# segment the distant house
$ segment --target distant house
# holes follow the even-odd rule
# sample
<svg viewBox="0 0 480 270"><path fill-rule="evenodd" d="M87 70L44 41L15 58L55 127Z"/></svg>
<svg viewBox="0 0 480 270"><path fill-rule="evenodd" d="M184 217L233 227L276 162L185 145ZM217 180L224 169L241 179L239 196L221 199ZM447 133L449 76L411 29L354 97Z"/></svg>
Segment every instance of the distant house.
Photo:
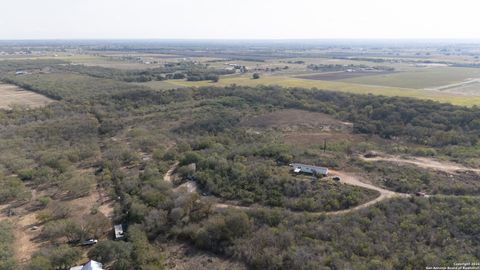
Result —
<svg viewBox="0 0 480 270"><path fill-rule="evenodd" d="M91 260L88 263L82 266L76 266L69 269L71 270L103 270L103 266L101 263Z"/></svg>
<svg viewBox="0 0 480 270"><path fill-rule="evenodd" d="M293 171L293 172L298 173L303 173L317 175L324 175L324 176L328 175L329 171L328 168L316 166L301 164L297 163L290 164L291 167L292 165Z"/></svg>
<svg viewBox="0 0 480 270"><path fill-rule="evenodd" d="M118 225L114 225L115 239L116 240L123 240L125 237L124 233L123 226L122 224L116 224Z"/></svg>

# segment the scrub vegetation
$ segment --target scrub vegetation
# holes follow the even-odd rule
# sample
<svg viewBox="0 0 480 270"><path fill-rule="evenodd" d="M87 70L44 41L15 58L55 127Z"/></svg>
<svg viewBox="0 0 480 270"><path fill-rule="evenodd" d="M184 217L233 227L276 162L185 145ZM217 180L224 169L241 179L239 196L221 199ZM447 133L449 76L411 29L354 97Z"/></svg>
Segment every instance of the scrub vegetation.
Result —
<svg viewBox="0 0 480 270"><path fill-rule="evenodd" d="M461 106L410 97L372 95L336 91L270 85L256 86L271 78L291 77L290 70L313 64L298 60L282 60L287 52L280 50L268 55L256 51L247 56L229 55L230 62L240 61L229 67L229 75L219 71L225 60L219 55L209 55L208 63L194 64L195 59L169 59L153 68L138 69L92 68L69 64L67 55L60 60L1 60L0 79L57 101L41 107L0 110L0 236L1 240L0 269L67 269L93 259L103 263L106 269L170 269L168 247L179 243L219 259L251 269L422 269L426 267L480 259L479 193L478 170L480 163L480 112L476 106ZM465 171L446 171L386 160L368 161L368 155L429 160L442 164L456 164ZM327 167L333 172L329 176L294 174L289 164L295 162ZM113 241L112 224L123 224L127 235L123 241ZM172 89L152 89L156 82L198 86ZM254 80L244 69L248 62L262 75ZM186 77L162 81L164 75L179 73ZM256 82L250 86L229 84L230 80ZM362 185L348 183L343 176L354 176ZM219 266L208 261L198 263L215 270ZM267 71L264 65L273 61L280 65ZM220 79L201 82L209 73ZM99 242L91 246L81 245L91 238ZM363 59L361 68L370 68L368 59ZM29 247L24 249L15 247L15 240ZM149 65L141 60L136 66ZM187 254L182 260L193 259Z"/></svg>

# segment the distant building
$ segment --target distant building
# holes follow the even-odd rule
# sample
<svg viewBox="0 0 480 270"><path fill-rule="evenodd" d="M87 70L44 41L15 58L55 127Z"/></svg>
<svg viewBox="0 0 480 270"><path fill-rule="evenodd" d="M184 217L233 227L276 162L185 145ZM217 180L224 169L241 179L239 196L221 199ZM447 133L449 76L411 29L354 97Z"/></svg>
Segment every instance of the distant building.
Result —
<svg viewBox="0 0 480 270"><path fill-rule="evenodd" d="M101 263L91 260L88 263L82 266L76 266L69 269L71 270L103 270L103 266Z"/></svg>
<svg viewBox="0 0 480 270"><path fill-rule="evenodd" d="M125 237L124 233L123 226L122 224L116 224L118 225L114 225L115 239L116 240L123 240Z"/></svg>
<svg viewBox="0 0 480 270"><path fill-rule="evenodd" d="M328 168L316 166L301 164L297 163L290 164L290 166L292 166L294 172L297 173L303 173L317 175L324 175L324 176L328 175L329 171Z"/></svg>

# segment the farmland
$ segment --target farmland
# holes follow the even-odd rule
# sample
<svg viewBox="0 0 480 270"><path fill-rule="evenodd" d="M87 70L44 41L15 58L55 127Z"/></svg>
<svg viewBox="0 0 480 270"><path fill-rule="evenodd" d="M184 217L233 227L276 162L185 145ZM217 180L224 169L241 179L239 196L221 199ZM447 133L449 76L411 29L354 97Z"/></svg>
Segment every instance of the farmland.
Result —
<svg viewBox="0 0 480 270"><path fill-rule="evenodd" d="M463 81L474 78L480 78L480 69L452 67L432 67L430 68L418 68L414 70L391 74L386 74L370 76L349 78L342 81L347 82L362 84L387 86L420 89L437 87Z"/></svg>
<svg viewBox="0 0 480 270"><path fill-rule="evenodd" d="M75 70L82 75L88 75L108 79L130 81L153 89L162 90L186 87L242 85L248 86L263 85L278 85L288 87L314 88L334 91L391 96L402 96L426 99L466 106L480 105L480 93L475 82L480 76L478 65L478 59L471 56L478 50L467 46L462 53L452 51L448 48L373 48L366 52L353 48L309 47L297 51L284 48L280 45L271 50L263 48L247 49L241 46L214 44L208 49L197 47L195 51L188 47L180 48L171 43L151 48L147 52L126 49L112 45L106 49L97 50L95 46L81 50L74 49L58 52L41 51L29 54L7 55L1 57L7 61L14 59L49 59L71 63L69 70ZM251 81L252 73L259 73L260 79ZM171 80L176 72L184 75ZM211 79L219 76L215 83Z"/></svg>
<svg viewBox="0 0 480 270"><path fill-rule="evenodd" d="M350 78L354 78L366 76L382 75L386 75L390 72L379 72L371 71L347 72L341 71L339 72L322 73L307 75L302 75L297 77L304 79L317 80L335 81L338 80L345 80Z"/></svg>

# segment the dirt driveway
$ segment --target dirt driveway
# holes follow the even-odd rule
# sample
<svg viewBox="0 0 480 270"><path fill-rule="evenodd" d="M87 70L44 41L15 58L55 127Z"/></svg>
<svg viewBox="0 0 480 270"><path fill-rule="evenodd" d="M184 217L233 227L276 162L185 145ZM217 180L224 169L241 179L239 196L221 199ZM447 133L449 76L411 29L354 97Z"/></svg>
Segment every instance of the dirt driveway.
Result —
<svg viewBox="0 0 480 270"><path fill-rule="evenodd" d="M364 182L360 180L361 178L354 174L336 171L334 170L330 170L330 173L340 177L340 182L350 185L378 191L381 194L373 200L369 201L365 203L352 208L337 211L329 212L321 212L328 215L333 215L342 214L354 211L365 208L384 200L393 198L398 197L409 197L410 194L399 193L381 188Z"/></svg>
<svg viewBox="0 0 480 270"><path fill-rule="evenodd" d="M343 210L327 212L322 211L318 212L309 212L309 214L318 215L324 214L331 215L335 215L347 213L368 207L374 204L384 200L396 197L409 197L410 195L391 191L366 183L360 179L357 175L350 173L342 172L331 170L331 174L335 175L340 177L340 182L350 185L378 191L380 195L376 198L363 204L357 206L352 208ZM179 192L182 188L190 193L198 192L197 184L193 181L189 181L172 190L175 192ZM243 206L225 203L215 203L214 206L217 209L233 208L242 210L246 210L253 209L253 207ZM174 172L178 165L178 161L170 168L164 176L164 180L168 182L172 182L172 176Z"/></svg>

